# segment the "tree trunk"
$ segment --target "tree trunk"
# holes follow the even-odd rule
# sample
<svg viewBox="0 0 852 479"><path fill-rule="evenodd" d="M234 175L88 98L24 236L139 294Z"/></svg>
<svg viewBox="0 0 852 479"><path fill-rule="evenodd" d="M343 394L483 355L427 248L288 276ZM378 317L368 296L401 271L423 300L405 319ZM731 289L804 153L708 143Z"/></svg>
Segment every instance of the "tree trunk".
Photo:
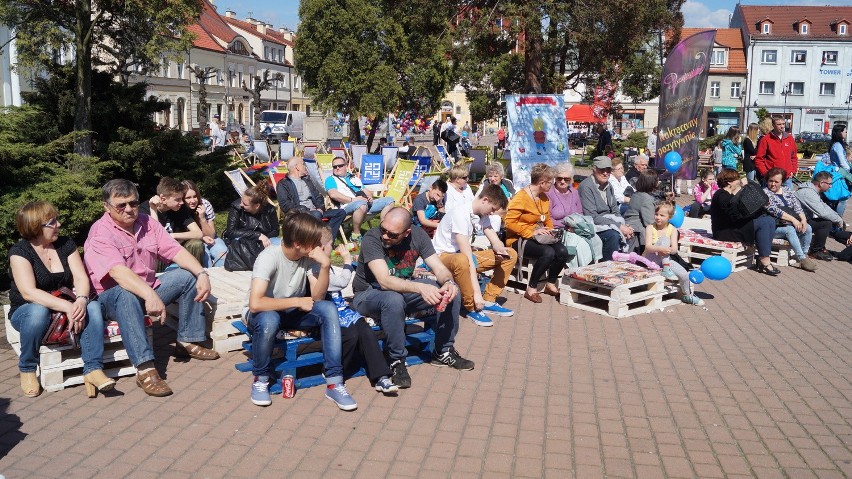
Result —
<svg viewBox="0 0 852 479"><path fill-rule="evenodd" d="M84 156L92 156L93 150L91 132L91 93L92 71L92 36L93 32L92 23L92 11L91 0L76 0L76 35L75 50L76 75L74 131L87 131L87 134L76 141L74 147L74 152Z"/></svg>
<svg viewBox="0 0 852 479"><path fill-rule="evenodd" d="M202 132L208 127L209 123L209 119L207 115L206 100L207 95L205 83L201 83L199 87L197 111L197 116L200 128Z"/></svg>
<svg viewBox="0 0 852 479"><path fill-rule="evenodd" d="M349 138L351 143L354 144L361 145L363 142L363 138L361 134L359 119L360 117L355 114L350 114L349 127Z"/></svg>
<svg viewBox="0 0 852 479"><path fill-rule="evenodd" d="M537 94L542 92L540 77L541 73L542 50L541 15L537 7L531 5L525 13L524 18L524 32L525 36L524 49L524 65L525 87L526 93Z"/></svg>
<svg viewBox="0 0 852 479"><path fill-rule="evenodd" d="M376 116L372 121L371 125L371 129L366 141L367 147L368 152L372 151L372 143L376 132L378 127L381 120L379 116Z"/></svg>

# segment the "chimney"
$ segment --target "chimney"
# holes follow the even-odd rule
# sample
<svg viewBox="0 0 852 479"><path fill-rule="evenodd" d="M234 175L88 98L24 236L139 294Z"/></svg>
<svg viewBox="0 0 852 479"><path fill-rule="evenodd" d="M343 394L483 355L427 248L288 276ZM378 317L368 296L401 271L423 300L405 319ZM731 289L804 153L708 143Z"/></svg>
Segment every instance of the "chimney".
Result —
<svg viewBox="0 0 852 479"><path fill-rule="evenodd" d="M236 14L234 11L230 10L226 10L225 12L225 16L228 18L236 18Z"/></svg>
<svg viewBox="0 0 852 479"><path fill-rule="evenodd" d="M256 30L261 34L266 34L266 28L267 28L266 24L262 22L259 22L255 24L255 26Z"/></svg>
<svg viewBox="0 0 852 479"><path fill-rule="evenodd" d="M250 16L248 16L245 21L253 25L257 25L258 21L253 18Z"/></svg>
<svg viewBox="0 0 852 479"><path fill-rule="evenodd" d="M278 32L281 34L287 34L288 31L287 28L282 26L283 27L279 27Z"/></svg>

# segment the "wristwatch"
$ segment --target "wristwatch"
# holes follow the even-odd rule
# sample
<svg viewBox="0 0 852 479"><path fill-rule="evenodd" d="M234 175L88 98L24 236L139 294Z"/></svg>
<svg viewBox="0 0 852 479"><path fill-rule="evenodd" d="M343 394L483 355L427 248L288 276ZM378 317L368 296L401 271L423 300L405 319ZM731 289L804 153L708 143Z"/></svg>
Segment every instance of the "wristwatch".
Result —
<svg viewBox="0 0 852 479"><path fill-rule="evenodd" d="M449 284L451 284L456 287L458 288L458 286L456 282L452 279L449 280L442 284L442 286Z"/></svg>

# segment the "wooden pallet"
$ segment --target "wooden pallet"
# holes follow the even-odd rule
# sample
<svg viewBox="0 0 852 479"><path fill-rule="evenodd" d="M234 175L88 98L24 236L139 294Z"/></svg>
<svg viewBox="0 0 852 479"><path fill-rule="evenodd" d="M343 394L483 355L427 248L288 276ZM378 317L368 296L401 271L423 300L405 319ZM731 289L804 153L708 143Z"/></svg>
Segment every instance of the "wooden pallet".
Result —
<svg viewBox="0 0 852 479"><path fill-rule="evenodd" d="M207 323L206 332L212 340L214 350L220 353L224 353L243 349L242 343L247 341L248 337L233 326L233 321L240 320L247 305L248 293L251 282L251 271L241 271L229 272L222 267L208 269L211 285L211 293L204 306ZM165 323L177 331L178 304L172 304L167 307L169 318Z"/></svg>
<svg viewBox="0 0 852 479"><path fill-rule="evenodd" d="M666 286L664 277L657 275L628 283L615 286L604 285L572 277L565 275L560 284L560 304L615 318L623 318L660 309L681 303L677 296L677 289Z"/></svg>
<svg viewBox="0 0 852 479"><path fill-rule="evenodd" d="M752 261L752 250L741 247L736 248L694 243L682 237L679 242L679 254L683 260L694 266L699 267L705 259L711 256L721 256L731 263L732 267L732 272L739 272L749 267Z"/></svg>

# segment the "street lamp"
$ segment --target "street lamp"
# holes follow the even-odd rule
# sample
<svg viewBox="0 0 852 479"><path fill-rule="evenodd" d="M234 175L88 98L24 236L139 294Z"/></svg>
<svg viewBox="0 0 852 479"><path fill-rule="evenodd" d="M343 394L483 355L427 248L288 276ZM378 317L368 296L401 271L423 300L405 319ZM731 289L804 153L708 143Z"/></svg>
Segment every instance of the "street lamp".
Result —
<svg viewBox="0 0 852 479"><path fill-rule="evenodd" d="M785 127L785 131L787 131L786 125L787 123L787 97L791 94L790 85L789 83L786 83L780 94L784 97L784 115Z"/></svg>
<svg viewBox="0 0 852 479"><path fill-rule="evenodd" d="M848 128L849 120L849 116L850 104L852 104L852 95L851 93L845 102L847 106L846 124Z"/></svg>

